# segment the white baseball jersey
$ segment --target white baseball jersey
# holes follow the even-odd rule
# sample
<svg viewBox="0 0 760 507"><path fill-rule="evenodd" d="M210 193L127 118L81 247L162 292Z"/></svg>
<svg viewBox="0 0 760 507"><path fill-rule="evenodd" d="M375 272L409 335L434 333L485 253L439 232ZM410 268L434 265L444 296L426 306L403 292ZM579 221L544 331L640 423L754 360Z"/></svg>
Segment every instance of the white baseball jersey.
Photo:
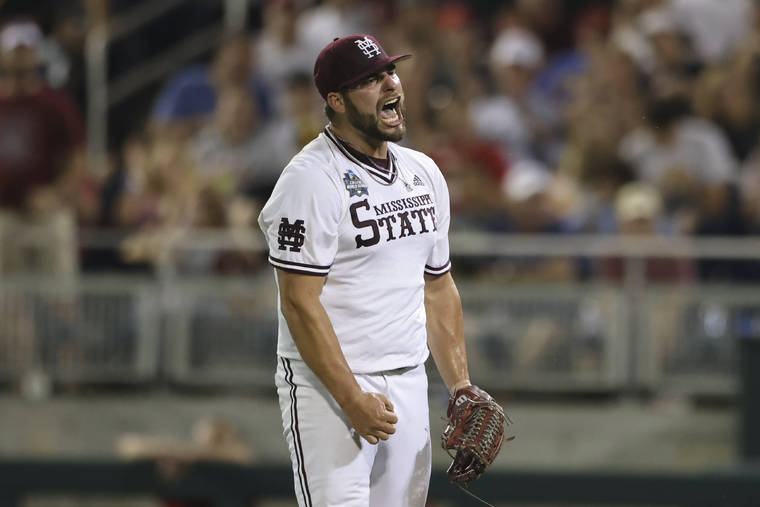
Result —
<svg viewBox="0 0 760 507"><path fill-rule="evenodd" d="M259 224L267 238L270 263L277 268L302 274L327 276L320 299L329 317L349 366L354 373L373 373L418 365L424 362L428 355L424 298L424 273L439 275L450 270L448 235L450 218L448 190L441 171L425 154L388 142L390 165L387 171L358 160L327 128L286 166L259 217ZM279 313L278 354L284 358L301 359L280 308Z"/></svg>

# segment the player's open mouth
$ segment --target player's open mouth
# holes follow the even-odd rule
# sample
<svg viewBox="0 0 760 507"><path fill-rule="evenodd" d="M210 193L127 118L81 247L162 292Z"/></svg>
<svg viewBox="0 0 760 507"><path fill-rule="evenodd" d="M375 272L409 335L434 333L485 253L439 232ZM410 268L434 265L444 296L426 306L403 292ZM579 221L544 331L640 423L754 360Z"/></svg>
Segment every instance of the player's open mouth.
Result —
<svg viewBox="0 0 760 507"><path fill-rule="evenodd" d="M403 117L400 110L400 97L396 97L389 100L384 103L380 112L379 117L384 124L390 127L395 127L401 124L403 120Z"/></svg>

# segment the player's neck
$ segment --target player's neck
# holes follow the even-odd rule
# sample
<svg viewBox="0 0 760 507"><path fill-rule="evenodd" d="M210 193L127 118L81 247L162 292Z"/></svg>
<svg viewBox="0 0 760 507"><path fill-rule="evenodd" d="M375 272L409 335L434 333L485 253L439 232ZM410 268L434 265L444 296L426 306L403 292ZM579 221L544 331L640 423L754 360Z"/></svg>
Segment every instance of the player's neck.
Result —
<svg viewBox="0 0 760 507"><path fill-rule="evenodd" d="M352 127L343 125L336 125L331 122L328 126L336 136L356 150L369 156L380 159L384 159L388 157L387 145L387 141L370 138Z"/></svg>

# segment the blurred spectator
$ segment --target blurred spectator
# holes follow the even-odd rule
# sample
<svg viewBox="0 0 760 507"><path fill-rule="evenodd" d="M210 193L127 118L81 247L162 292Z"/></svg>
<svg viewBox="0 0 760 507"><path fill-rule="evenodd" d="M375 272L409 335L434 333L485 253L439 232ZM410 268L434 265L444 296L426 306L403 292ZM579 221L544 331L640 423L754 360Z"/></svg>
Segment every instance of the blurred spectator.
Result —
<svg viewBox="0 0 760 507"><path fill-rule="evenodd" d="M121 227L133 225L131 219L126 219L120 214L121 199L129 186L134 188L136 175L144 172L147 162L149 141L144 133L139 134L135 133L128 137L122 146L119 154L112 159L109 173L104 182L100 198L100 209L98 221L98 225L102 227Z"/></svg>
<svg viewBox="0 0 760 507"><path fill-rule="evenodd" d="M718 2L711 0L667 0L663 2L672 10L674 17L685 32L690 38L700 60L707 63L713 63L725 58L748 32L751 26L752 0L722 0Z"/></svg>
<svg viewBox="0 0 760 507"><path fill-rule="evenodd" d="M86 12L82 6L69 2L56 4L54 12L50 33L43 43L41 50L47 82L54 88L67 90L82 111L86 106L86 81L84 47L87 25Z"/></svg>
<svg viewBox="0 0 760 507"><path fill-rule="evenodd" d="M194 171L192 159L184 141L164 134L146 142L136 140L128 147L123 188L117 199L116 216L119 225L136 231L121 245L126 262L146 262L152 264L160 264L166 260L183 229L191 226L199 213L196 206L201 184Z"/></svg>
<svg viewBox="0 0 760 507"><path fill-rule="evenodd" d="M294 129L285 122L278 120L267 121L261 116L256 103L245 88L229 87L221 90L212 122L202 129L192 141L191 150L197 162L197 170L203 177L210 178L225 189L224 193L244 192L262 204L268 197L281 171L297 150Z"/></svg>
<svg viewBox="0 0 760 507"><path fill-rule="evenodd" d="M215 109L219 90L226 87L246 87L258 103L259 110L264 117L268 117L272 107L270 93L262 79L255 70L251 38L244 34L238 34L227 37L221 44L211 65L200 64L192 65L181 70L171 78L157 98L152 113L152 123L158 127L178 129L182 135L191 135Z"/></svg>
<svg viewBox="0 0 760 507"><path fill-rule="evenodd" d="M195 194L198 184L194 175L193 162L184 141L167 135L160 135L150 139L134 138L124 147L125 171L123 191L119 196L116 208L116 220L119 226L130 228L147 227L163 223L184 224L192 218L191 196Z"/></svg>
<svg viewBox="0 0 760 507"><path fill-rule="evenodd" d="M437 47L437 25L429 21L437 18L438 7L431 2L410 2L397 5L392 22L378 26L378 39L388 41L387 50L396 54L403 53L412 53L415 63L413 72L404 73L404 68L397 69L403 83L407 106L405 117L409 125L415 125L414 129L409 129L407 136L403 142L418 146L425 145L436 106L434 105L439 77L437 70L442 56ZM449 96L453 93L449 87Z"/></svg>
<svg viewBox="0 0 760 507"><path fill-rule="evenodd" d="M615 199L615 216L619 234L626 235L652 236L673 234L673 227L665 213L663 200L657 188L647 183L632 182L621 187ZM645 281L651 283L683 283L693 281L695 277L695 269L693 260L663 257L645 259ZM622 282L625 275L625 262L619 258L607 258L600 261L598 273L602 280Z"/></svg>
<svg viewBox="0 0 760 507"><path fill-rule="evenodd" d="M500 228L502 232L517 234L564 234L570 232L560 214L554 196L556 177L548 168L539 162L531 160L523 160L513 165L503 181L502 191L506 201L506 214ZM576 275L576 266L571 259L546 257L542 258L517 258L511 257L488 264L481 274L488 278L514 282L558 283L575 279Z"/></svg>
<svg viewBox="0 0 760 507"><path fill-rule="evenodd" d="M664 213L663 201L657 188L645 183L630 183L621 187L615 200L615 216L618 226L618 232L623 235L650 236L667 235L672 234L672 227ZM671 284L681 284L693 282L696 277L696 268L693 260L670 257L651 257L644 260L644 282L648 284L666 283ZM617 257L598 259L596 266L596 275L601 281L623 283L626 277L629 266L624 259ZM677 308L681 311L681 304L675 305L674 300L669 300L673 311Z"/></svg>
<svg viewBox="0 0 760 507"><path fill-rule="evenodd" d="M294 75L301 74L311 75L314 63L312 56L313 50L304 43L301 33L296 30L300 14L300 9L297 0L272 0L265 5L263 13L263 27L255 41L255 59L258 65L258 71L269 87L274 93L280 93L287 88L289 79Z"/></svg>
<svg viewBox="0 0 760 507"><path fill-rule="evenodd" d="M639 16L649 7L659 4L659 0L622 0L614 3L612 14L612 24L609 42L612 46L630 58L643 73L650 73L655 68L655 56L649 40L640 30Z"/></svg>
<svg viewBox="0 0 760 507"><path fill-rule="evenodd" d="M296 73L289 77L286 85L287 89L285 100L285 120L295 132L296 149L299 149L315 139L324 127L325 121L323 110L323 102L315 89L310 73Z"/></svg>
<svg viewBox="0 0 760 507"><path fill-rule="evenodd" d="M554 174L545 166L537 161L523 160L512 166L507 176L504 180L502 189L508 201L510 222L508 226L508 231L516 233L550 233L563 232L564 228L556 212L551 194L555 180Z"/></svg>
<svg viewBox="0 0 760 507"><path fill-rule="evenodd" d="M619 233L625 235L650 235L666 233L669 229L665 215L662 199L657 189L649 184L636 182L624 185L618 192L615 201L615 216Z"/></svg>
<svg viewBox="0 0 760 507"><path fill-rule="evenodd" d="M592 60L603 49L610 23L610 12L601 6L596 5L583 10L578 16L573 27L574 35L574 43L572 47L565 48L549 58L543 69L536 79L535 92L545 104L542 109L547 127L544 155L549 164L556 166L560 160L566 134L564 122L567 111L579 79L588 70Z"/></svg>
<svg viewBox="0 0 760 507"><path fill-rule="evenodd" d="M85 225L92 224L97 216L99 185L98 176L85 171L82 149L84 138L82 119L76 107L65 93L48 87L41 72L39 51L42 35L36 24L25 19L7 23L0 31L0 154L0 210L3 235L9 235L3 243L1 272L32 272L70 275L78 270L76 237L77 223Z"/></svg>
<svg viewBox="0 0 760 507"><path fill-rule="evenodd" d="M619 187L635 178L632 167L619 157L618 148L619 141L641 122L642 112L642 81L634 60L612 44L604 46L589 48L585 52L586 68L569 83L568 90L569 100L565 110L565 126L564 145L560 155L558 171L564 186L576 187L576 199L567 210L576 230L592 233L607 233L615 231L613 201Z"/></svg>
<svg viewBox="0 0 760 507"><path fill-rule="evenodd" d="M570 232L568 224L563 220L555 196L557 180L555 175L544 165L536 161L525 160L514 165L504 181L503 190L509 202L509 232L517 234L565 234ZM516 281L549 282L555 283L572 280L576 277L576 264L570 259L549 257L541 259L516 259L509 269L510 278Z"/></svg>
<svg viewBox="0 0 760 507"><path fill-rule="evenodd" d="M33 21L18 20L5 24L0 31L0 247L0 274L36 273L66 279L77 272L76 221L90 224L97 212L97 181L84 172L82 149L84 138L82 120L74 104L65 93L48 87L41 71L39 50L43 34ZM15 366L20 374L22 391L35 397L36 387L47 385L47 376L37 369L39 343L37 307L30 307L26 296L11 291L2 295L12 307L18 304L18 311L6 322L1 322L0 348L15 355Z"/></svg>
<svg viewBox="0 0 760 507"><path fill-rule="evenodd" d="M142 459L146 458L171 461L186 465L201 460L220 460L243 464L250 464L253 460L253 451L242 439L238 428L228 421L216 418L203 418L193 424L190 441L186 443L171 439L131 433L123 434L116 443L116 449L119 456L128 459Z"/></svg>
<svg viewBox="0 0 760 507"><path fill-rule="evenodd" d="M642 108L642 78L633 60L624 52L609 44L589 54L587 70L573 81L570 88L571 100L566 111L570 142L575 142L574 135L583 135L585 143L600 144L599 148L584 145L582 149L592 149L596 151L615 152L617 143L621 137L640 123L643 115Z"/></svg>
<svg viewBox="0 0 760 507"><path fill-rule="evenodd" d="M625 163L614 157L607 158L598 154L590 154L584 159L589 165L589 171L583 175L584 180L578 180L561 173L557 179L557 193L560 204L563 205L563 214L570 230L580 232L592 234L606 234L616 232L617 228L614 205L615 197L622 186L634 180L632 169Z"/></svg>
<svg viewBox="0 0 760 507"><path fill-rule="evenodd" d="M495 17L494 30L497 33L507 28L520 27L532 32L544 42L548 53L552 53L567 46L571 44L572 32L571 24L566 22L573 17L571 11L575 2L564 2L560 0L516 0L512 2L505 2Z"/></svg>
<svg viewBox="0 0 760 507"><path fill-rule="evenodd" d="M695 110L703 116L715 122L724 132L730 144L735 158L741 162L745 160L758 143L758 132L760 132L760 107L756 98L758 87L757 69L752 66L748 68L736 64L716 67L705 72L696 86L694 104Z"/></svg>
<svg viewBox="0 0 760 507"><path fill-rule="evenodd" d="M650 43L654 57L654 66L650 71L651 85L655 94L665 94L670 95L678 93L689 96L695 79L702 70L703 64L698 58L693 48L691 38L684 28L679 25L676 13L667 6L662 6L646 10L639 17L640 29Z"/></svg>
<svg viewBox="0 0 760 507"><path fill-rule="evenodd" d="M225 462L243 465L252 464L254 455L251 448L241 438L238 428L228 421L214 418L205 418L198 421L193 425L190 442L181 442L174 439L131 433L123 434L116 443L116 451L119 456L127 460L144 459L155 460L160 475L167 481L171 482L180 479L188 467L195 463L206 461ZM167 507L213 507L210 503L185 499L164 498L161 503Z"/></svg>
<svg viewBox="0 0 760 507"><path fill-rule="evenodd" d="M148 141L134 138L125 154L125 170L120 191L115 198L115 216L119 225L136 230L122 243L122 253L127 262L159 266L170 260L182 271L202 274L248 271L258 266L257 258L251 255L252 231L255 209L251 202L237 193L230 175L223 177L203 174L198 168L185 140L180 138L164 135ZM192 238L193 229L210 229L226 230L230 239L241 247L232 251L184 248Z"/></svg>
<svg viewBox="0 0 760 507"><path fill-rule="evenodd" d="M310 51L309 59L313 64L320 50L335 38L351 34L372 33L369 24L369 2L355 2L351 0L324 0L303 11L298 19L296 30L302 37L303 42Z"/></svg>
<svg viewBox="0 0 760 507"><path fill-rule="evenodd" d="M534 80L542 66L544 55L541 43L532 33L520 28L510 28L500 33L489 50L489 65L496 92L473 103L469 112L470 119L479 135L486 139L499 142L512 159L531 158L542 155L538 144L547 133L547 116L551 114L545 108L546 103L537 96L533 89Z"/></svg>
<svg viewBox="0 0 760 507"><path fill-rule="evenodd" d="M501 183L508 169L508 162L496 144L477 136L466 115L467 103L452 96L445 104L441 104L435 114L426 149L440 167L448 182L453 215L452 220L456 227L469 228L491 231L502 231L506 220L506 202L500 190Z"/></svg>
<svg viewBox="0 0 760 507"><path fill-rule="evenodd" d="M482 84L478 82L483 78L483 69L481 69L481 56L485 50L481 34L478 30L470 8L463 2L449 1L440 5L435 15L435 24L436 36L430 41L434 54L434 68L426 103L433 109L439 108L442 99L455 93L467 103L483 93Z"/></svg>
<svg viewBox="0 0 760 507"><path fill-rule="evenodd" d="M664 213L664 202L657 188L651 184L634 182L621 187L615 201L616 217L620 234L630 236L648 236L652 237L668 234L668 220ZM680 285L685 288L695 281L696 269L694 259L671 257L651 257L644 259L625 259L613 257L599 260L597 264L597 274L602 281L617 283L631 282L636 283L635 278L629 279L627 269L636 267L627 263L643 261L643 279L639 281L646 285L666 284L671 287ZM672 359L678 341L679 333L687 307L687 301L683 291L670 291L658 299L656 305L650 308L650 331L655 348L654 352L656 364L659 366Z"/></svg>
<svg viewBox="0 0 760 507"><path fill-rule="evenodd" d="M639 179L656 185L663 195L666 213L676 213L683 219L679 225L680 232L689 233L695 231L705 194L715 194L713 201L721 201L728 185L734 181L737 175L737 164L732 155L726 138L716 126L705 120L690 115L688 103L681 96L654 98L650 105L646 126L634 130L620 142L620 156L633 167Z"/></svg>
<svg viewBox="0 0 760 507"><path fill-rule="evenodd" d="M6 24L0 32L0 157L0 208L48 214L63 206L78 211L83 220L88 221L94 217L93 191L84 174L81 155L84 138L83 122L79 112L66 93L48 88L41 73L39 51L42 35L37 25L30 21L20 21Z"/></svg>

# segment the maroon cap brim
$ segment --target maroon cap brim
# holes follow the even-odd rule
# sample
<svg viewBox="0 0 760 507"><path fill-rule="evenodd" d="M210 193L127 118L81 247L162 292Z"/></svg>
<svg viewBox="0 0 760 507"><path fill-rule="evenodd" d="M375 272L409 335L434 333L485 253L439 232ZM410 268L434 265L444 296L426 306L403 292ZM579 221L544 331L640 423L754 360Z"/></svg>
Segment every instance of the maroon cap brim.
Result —
<svg viewBox="0 0 760 507"><path fill-rule="evenodd" d="M402 55L390 56L382 60L377 61L369 68L357 76L354 77L346 82L340 84L339 89L349 87L367 77L375 73L392 64L412 57L412 54L404 54Z"/></svg>

